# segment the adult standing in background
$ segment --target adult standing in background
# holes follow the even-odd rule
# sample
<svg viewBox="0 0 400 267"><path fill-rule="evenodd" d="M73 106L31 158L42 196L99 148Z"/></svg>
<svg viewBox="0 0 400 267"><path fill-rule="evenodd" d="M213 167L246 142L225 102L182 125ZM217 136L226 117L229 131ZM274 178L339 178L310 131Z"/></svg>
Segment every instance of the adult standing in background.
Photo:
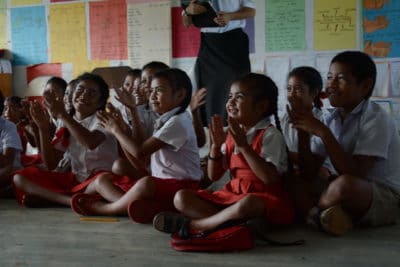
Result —
<svg viewBox="0 0 400 267"><path fill-rule="evenodd" d="M199 88L205 87L207 89L206 102L201 111L203 124L208 125L211 116L215 114L222 114L226 120L225 104L228 97L230 87L233 81L246 74L251 71L249 56L249 40L247 35L243 30L246 24L246 19L255 16L255 4L253 0L215 0L209 1L216 12L217 16L214 20L216 27L201 27L201 43L195 67L195 71L197 86ZM183 22L186 27L193 25L193 17L206 11L206 9L201 3L202 1L191 0L188 6L184 9L183 16Z"/></svg>

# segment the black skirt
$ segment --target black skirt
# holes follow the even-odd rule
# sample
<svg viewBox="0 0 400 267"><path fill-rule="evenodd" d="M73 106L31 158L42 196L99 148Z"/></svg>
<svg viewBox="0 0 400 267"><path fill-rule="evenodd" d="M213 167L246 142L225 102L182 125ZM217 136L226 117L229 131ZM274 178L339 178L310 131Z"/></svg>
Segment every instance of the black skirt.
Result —
<svg viewBox="0 0 400 267"><path fill-rule="evenodd" d="M251 71L249 56L249 42L247 34L240 28L223 33L201 33L201 43L195 67L195 71L198 88L207 87L207 92L206 103L201 109L202 120L204 125L208 125L211 116L215 114L221 114L226 122L226 113L225 106L229 93L232 82Z"/></svg>

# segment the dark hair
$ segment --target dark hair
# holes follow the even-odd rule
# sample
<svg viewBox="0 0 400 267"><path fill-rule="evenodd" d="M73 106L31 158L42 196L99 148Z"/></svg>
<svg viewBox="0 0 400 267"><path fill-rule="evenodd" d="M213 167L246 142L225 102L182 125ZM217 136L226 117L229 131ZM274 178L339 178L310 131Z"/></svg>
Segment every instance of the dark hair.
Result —
<svg viewBox="0 0 400 267"><path fill-rule="evenodd" d="M74 79L70 81L67 86L70 86L74 91L77 85L78 85L79 81L78 79Z"/></svg>
<svg viewBox="0 0 400 267"><path fill-rule="evenodd" d="M186 91L186 95L181 104L180 103L180 108L177 114L184 112L190 103L192 95L192 86L191 81L186 72L176 68L172 68L164 70L158 72L153 75L153 79L158 78L167 80L171 87L173 91L174 92L178 92L177 91L182 89Z"/></svg>
<svg viewBox="0 0 400 267"><path fill-rule="evenodd" d="M4 102L8 101L19 106L20 107L22 107L21 100L22 102L22 98L17 96L9 96L11 97L6 97L4 100Z"/></svg>
<svg viewBox="0 0 400 267"><path fill-rule="evenodd" d="M96 74L86 72L86 73L81 74L77 79L78 81L78 83L85 80L89 80L94 82L97 84L100 91L101 96L100 97L101 105L100 109L103 110L105 109L109 95L109 87L108 85L102 77Z"/></svg>
<svg viewBox="0 0 400 267"><path fill-rule="evenodd" d="M0 114L4 113L3 112L4 106L4 96L1 90L0 91Z"/></svg>
<svg viewBox="0 0 400 267"><path fill-rule="evenodd" d="M316 96L313 101L315 107L321 110L321 106L320 95L323 87L323 83L322 78L320 74L315 68L307 66L300 66L302 67L297 67L292 70L288 75L288 79L291 77L296 77L300 79L306 84L308 85L310 89L310 93L316 93Z"/></svg>
<svg viewBox="0 0 400 267"><path fill-rule="evenodd" d="M55 85L62 90L63 94L64 93L67 86L67 82L63 79L59 77L54 77L56 76L52 77L45 83L48 84L53 84Z"/></svg>
<svg viewBox="0 0 400 267"><path fill-rule="evenodd" d="M377 73L376 66L374 62L369 55L363 52L359 51L345 51L338 54L331 60L331 64L335 63L335 62L344 64L350 68L351 73L356 79L357 83L361 83L363 81L367 79L372 79L372 84L370 90L365 99L368 99L372 94L375 85Z"/></svg>
<svg viewBox="0 0 400 267"><path fill-rule="evenodd" d="M137 68L133 69L129 69L126 75L127 76L139 77L140 79L142 70Z"/></svg>
<svg viewBox="0 0 400 267"><path fill-rule="evenodd" d="M169 69L169 66L166 64L162 62L158 61L152 61L146 64L142 67L142 71L143 71L147 69L151 69L157 71L157 72L160 71L167 69Z"/></svg>
<svg viewBox="0 0 400 267"><path fill-rule="evenodd" d="M235 81L236 82L242 83L246 85L252 95L255 102L256 103L264 100L268 100L270 109L265 112L265 116L267 117L271 115L274 115L276 126L280 131L281 129L280 121L278 115L278 89L276 85L272 79L265 75L261 74L254 73L250 73Z"/></svg>

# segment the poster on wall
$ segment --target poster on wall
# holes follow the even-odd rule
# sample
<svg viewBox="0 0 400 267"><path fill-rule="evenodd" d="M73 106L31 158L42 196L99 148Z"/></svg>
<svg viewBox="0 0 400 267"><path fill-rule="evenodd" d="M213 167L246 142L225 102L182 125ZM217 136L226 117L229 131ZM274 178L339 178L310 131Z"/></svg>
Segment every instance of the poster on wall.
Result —
<svg viewBox="0 0 400 267"><path fill-rule="evenodd" d="M378 58L383 57L400 57L400 1L386 1L382 0L378 1L374 0L364 0L362 5L363 23L363 38L364 52L368 53L370 56Z"/></svg>
<svg viewBox="0 0 400 267"><path fill-rule="evenodd" d="M90 58L97 60L122 60L127 59L127 25L126 0L115 0L113 1L89 2L90 40L91 53Z"/></svg>
<svg viewBox="0 0 400 267"><path fill-rule="evenodd" d="M140 68L145 64L151 61L155 60L164 62L170 66L172 50L171 31L171 5L170 1L147 1L127 0L128 26L128 58L131 67L135 68L139 67Z"/></svg>
<svg viewBox="0 0 400 267"><path fill-rule="evenodd" d="M283 0L279 1L271 0L266 0L265 9L265 36L266 52L284 51L303 50L306 48L305 42L305 0Z"/></svg>
<svg viewBox="0 0 400 267"><path fill-rule="evenodd" d="M7 13L6 9L0 8L0 29L7 29ZM0 33L0 49L8 48L8 45L9 43L7 39L7 31L5 30L1 30Z"/></svg>
<svg viewBox="0 0 400 267"><path fill-rule="evenodd" d="M356 0L338 0L334 1L328 0L319 0L314 2L314 50L331 50L354 49L357 47L356 42Z"/></svg>
<svg viewBox="0 0 400 267"><path fill-rule="evenodd" d="M47 33L45 9L45 6L35 6L33 7L12 8L10 17L11 19L11 35L13 56L15 65L25 65L41 63L48 63L47 46Z"/></svg>
<svg viewBox="0 0 400 267"><path fill-rule="evenodd" d="M21 6L34 5L42 4L44 2L41 0L10 0L11 7Z"/></svg>

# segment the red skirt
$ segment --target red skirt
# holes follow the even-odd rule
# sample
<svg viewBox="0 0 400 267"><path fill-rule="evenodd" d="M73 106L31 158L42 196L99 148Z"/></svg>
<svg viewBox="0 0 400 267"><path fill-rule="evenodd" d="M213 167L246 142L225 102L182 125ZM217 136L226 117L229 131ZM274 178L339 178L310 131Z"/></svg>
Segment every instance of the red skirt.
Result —
<svg viewBox="0 0 400 267"><path fill-rule="evenodd" d="M75 174L71 172L65 173L61 173L44 170L42 170L35 166L33 166L17 171L13 175L18 174L23 176L33 183L39 186L49 190L57 193L64 194L72 195L76 193L81 192L92 182L96 179L98 175L99 175L105 172L100 172L88 178L84 182L79 182L76 178ZM26 192L14 185L16 196L18 203L22 204L22 199Z"/></svg>
<svg viewBox="0 0 400 267"><path fill-rule="evenodd" d="M195 181L191 179L176 179L172 178L166 179L156 177L152 177L153 181L155 185L155 189L154 200L166 203L173 209L173 200L175 195L178 190L184 189L199 190L199 181ZM114 185L115 185L125 192L129 191L140 179L132 179L127 176L121 176L113 175L112 181Z"/></svg>
<svg viewBox="0 0 400 267"><path fill-rule="evenodd" d="M229 206L237 202L248 195L253 195L263 200L265 209L265 214L267 221L276 224L289 224L294 222L294 210L289 195L281 189L280 185L273 185L267 186L257 178L257 180L245 178L237 178L232 180L228 183L220 190L213 192L202 190L197 191L197 195L201 198L223 207Z"/></svg>

